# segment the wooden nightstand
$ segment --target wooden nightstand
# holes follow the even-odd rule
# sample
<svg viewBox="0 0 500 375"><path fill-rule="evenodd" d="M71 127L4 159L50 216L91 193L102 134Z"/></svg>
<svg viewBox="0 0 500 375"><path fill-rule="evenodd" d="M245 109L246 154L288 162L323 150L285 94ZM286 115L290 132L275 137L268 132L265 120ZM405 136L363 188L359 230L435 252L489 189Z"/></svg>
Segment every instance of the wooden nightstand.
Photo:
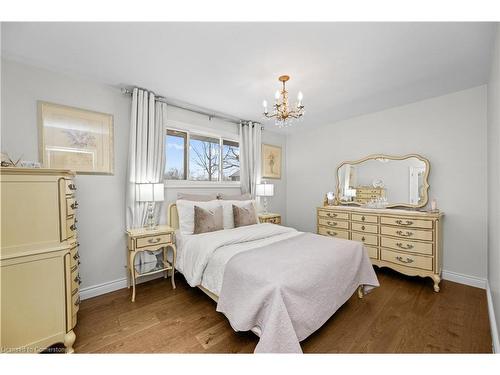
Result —
<svg viewBox="0 0 500 375"><path fill-rule="evenodd" d="M127 231L128 239L128 289L132 283L132 302L135 302L136 279L139 277L164 272L167 279L169 270L171 273L171 281L173 289L175 289L175 283L174 278L176 255L175 236L174 229L166 225L160 225L152 230L141 228L131 229ZM135 258L137 254L144 251L153 252L163 249L162 258L156 261L148 263L144 263L139 266L135 266ZM172 262L167 261L167 252L169 247L172 251Z"/></svg>
<svg viewBox="0 0 500 375"><path fill-rule="evenodd" d="M258 215L260 223L268 223L281 224L281 216L280 214L272 213L259 213Z"/></svg>

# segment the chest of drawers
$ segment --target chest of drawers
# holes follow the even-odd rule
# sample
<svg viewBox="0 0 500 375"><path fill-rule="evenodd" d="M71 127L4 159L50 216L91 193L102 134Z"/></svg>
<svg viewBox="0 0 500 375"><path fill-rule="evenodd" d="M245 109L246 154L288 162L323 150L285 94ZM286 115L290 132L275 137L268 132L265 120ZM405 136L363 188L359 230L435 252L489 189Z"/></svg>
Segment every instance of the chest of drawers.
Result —
<svg viewBox="0 0 500 375"><path fill-rule="evenodd" d="M443 212L434 213L394 209L368 209L344 206L326 206L317 208L317 230L318 234L358 241L363 243L374 265L381 267L388 267L404 274L412 276L431 277L434 282L434 290L438 293L442 269L443 235L442 237Z"/></svg>

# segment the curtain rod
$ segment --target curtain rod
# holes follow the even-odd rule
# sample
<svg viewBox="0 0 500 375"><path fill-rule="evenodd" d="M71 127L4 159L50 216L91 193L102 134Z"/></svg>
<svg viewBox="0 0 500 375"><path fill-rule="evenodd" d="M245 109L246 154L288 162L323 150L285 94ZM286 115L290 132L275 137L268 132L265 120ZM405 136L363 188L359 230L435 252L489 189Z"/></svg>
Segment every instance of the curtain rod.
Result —
<svg viewBox="0 0 500 375"><path fill-rule="evenodd" d="M159 101L167 104L170 106L181 109L196 113L202 115L208 116L210 120L212 118L217 118L223 120L227 122L233 123L238 125L242 123L246 123L251 122L260 124L260 123L252 121L234 118L216 114L206 110L196 109L191 108L188 106L181 106L183 105L173 103L169 101L163 96L157 95L153 92L149 90L137 87L137 88L155 94L155 101ZM133 95L133 90L122 86L121 91L123 95Z"/></svg>

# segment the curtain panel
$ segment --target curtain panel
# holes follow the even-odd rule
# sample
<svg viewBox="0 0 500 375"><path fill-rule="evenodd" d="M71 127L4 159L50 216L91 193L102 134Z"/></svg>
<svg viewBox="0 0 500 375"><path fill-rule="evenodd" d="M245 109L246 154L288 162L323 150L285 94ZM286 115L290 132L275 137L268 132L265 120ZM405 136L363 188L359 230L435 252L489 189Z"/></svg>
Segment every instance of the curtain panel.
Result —
<svg viewBox="0 0 500 375"><path fill-rule="evenodd" d="M156 102L154 94L145 90L134 88L132 98L128 166L126 200L126 229L145 226L147 218L147 202L139 202L135 199L137 194L136 183L163 183L163 174L165 166L164 137L166 133L166 113L167 107L166 103ZM157 222L160 212L161 204L154 203L155 215Z"/></svg>
<svg viewBox="0 0 500 375"><path fill-rule="evenodd" d="M260 181L261 171L261 124L253 122L242 122L240 125L240 180L242 193L250 193L255 199L256 185Z"/></svg>

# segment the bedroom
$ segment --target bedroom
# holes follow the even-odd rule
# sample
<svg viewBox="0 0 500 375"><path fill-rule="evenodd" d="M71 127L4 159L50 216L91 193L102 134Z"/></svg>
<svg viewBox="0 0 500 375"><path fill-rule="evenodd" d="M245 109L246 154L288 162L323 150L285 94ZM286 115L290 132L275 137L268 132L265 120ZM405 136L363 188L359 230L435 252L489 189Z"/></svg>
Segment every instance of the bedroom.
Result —
<svg viewBox="0 0 500 375"><path fill-rule="evenodd" d="M209 354L250 353L393 353L498 353L499 289L499 137L500 33L498 22L163 22L11 22L1 21L1 131L2 247L1 256L2 352Z"/></svg>

